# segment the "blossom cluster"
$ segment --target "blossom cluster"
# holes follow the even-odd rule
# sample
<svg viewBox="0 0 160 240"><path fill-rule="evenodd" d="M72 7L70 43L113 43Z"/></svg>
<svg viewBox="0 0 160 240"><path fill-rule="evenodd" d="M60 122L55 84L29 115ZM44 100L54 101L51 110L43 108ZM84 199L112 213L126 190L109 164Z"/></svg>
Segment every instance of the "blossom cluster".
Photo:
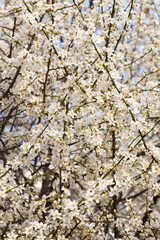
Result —
<svg viewBox="0 0 160 240"><path fill-rule="evenodd" d="M160 50L159 46L160 32L160 3L155 0L55 0L11 0L2 2L0 10L0 239L7 240L15 239L22 240L47 240L51 239L60 240L109 240L113 239L152 240L160 238L158 206L160 197L160 146L159 142L160 104Z"/></svg>

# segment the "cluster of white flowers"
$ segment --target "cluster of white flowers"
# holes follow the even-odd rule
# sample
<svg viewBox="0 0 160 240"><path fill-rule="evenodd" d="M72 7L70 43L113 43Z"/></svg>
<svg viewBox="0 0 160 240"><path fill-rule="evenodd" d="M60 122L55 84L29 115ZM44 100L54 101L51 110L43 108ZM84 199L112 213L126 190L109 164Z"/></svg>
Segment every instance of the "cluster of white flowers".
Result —
<svg viewBox="0 0 160 240"><path fill-rule="evenodd" d="M5 240L15 239L20 240L47 240L51 239L60 240L109 240L116 239L149 240L160 239L159 218L157 212L160 195L160 150L159 146L160 100L160 47L159 43L160 35L160 3L156 0L32 0L11 0L1 3L0 16L0 239Z"/></svg>

